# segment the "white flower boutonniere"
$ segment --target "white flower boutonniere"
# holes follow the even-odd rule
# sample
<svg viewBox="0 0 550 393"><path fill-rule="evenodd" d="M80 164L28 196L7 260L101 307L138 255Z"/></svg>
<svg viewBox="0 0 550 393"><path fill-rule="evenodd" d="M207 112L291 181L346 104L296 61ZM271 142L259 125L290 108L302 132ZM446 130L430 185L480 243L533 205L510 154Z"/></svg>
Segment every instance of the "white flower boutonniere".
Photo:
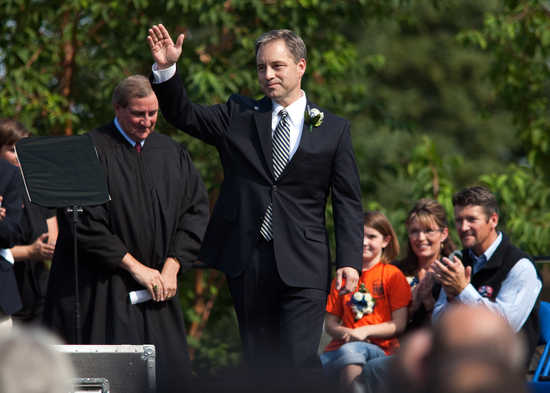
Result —
<svg viewBox="0 0 550 393"><path fill-rule="evenodd" d="M311 108L310 110L309 104L306 108L305 115L305 123L310 126L309 127L309 131L311 132L313 127L318 127L323 123L324 117L324 113L320 111L320 110L316 108Z"/></svg>
<svg viewBox="0 0 550 393"><path fill-rule="evenodd" d="M375 300L372 296L367 290L363 282L361 284L358 291L354 293L350 300L349 304L354 314L355 320L359 320L365 315L371 314L373 312L375 304Z"/></svg>

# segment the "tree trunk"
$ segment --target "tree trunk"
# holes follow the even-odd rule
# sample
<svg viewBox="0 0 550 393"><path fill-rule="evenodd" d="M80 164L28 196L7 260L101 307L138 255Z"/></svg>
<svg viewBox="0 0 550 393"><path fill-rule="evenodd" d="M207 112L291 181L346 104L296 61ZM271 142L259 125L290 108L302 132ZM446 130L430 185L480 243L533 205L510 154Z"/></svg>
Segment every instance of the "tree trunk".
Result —
<svg viewBox="0 0 550 393"><path fill-rule="evenodd" d="M219 288L223 282L224 276L217 271L211 270L207 273L208 276L205 284L205 270L201 269L197 269L195 273L195 301L192 309L199 318L193 321L189 329L188 335L193 338L198 342L200 339L205 328L219 291L209 296L209 288L213 286ZM189 352L190 358L193 359L195 352L195 348L190 347Z"/></svg>
<svg viewBox="0 0 550 393"><path fill-rule="evenodd" d="M73 14L69 9L62 15L61 28L62 40L61 49L62 53L61 60L61 74L59 80L59 87L61 95L67 100L66 112L69 113L71 109L72 99L71 101L72 83L75 70L75 60L78 46L76 36L78 20L78 13ZM71 118L69 116L65 122L64 131L64 135L73 135L73 126ZM70 32L66 33L69 28Z"/></svg>

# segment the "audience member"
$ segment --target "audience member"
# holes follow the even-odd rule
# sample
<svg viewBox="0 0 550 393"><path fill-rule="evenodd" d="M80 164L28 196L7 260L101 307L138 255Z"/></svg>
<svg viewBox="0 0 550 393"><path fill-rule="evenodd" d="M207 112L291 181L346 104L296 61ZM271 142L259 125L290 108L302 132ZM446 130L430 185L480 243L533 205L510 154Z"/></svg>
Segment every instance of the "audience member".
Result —
<svg viewBox="0 0 550 393"><path fill-rule="evenodd" d="M408 244L407 257L395 263L404 273L411 286L412 296L412 301L408 308L408 318L407 331L431 324L431 314L440 290L441 286L435 282L432 266L434 262L444 256L448 256L454 251L455 246L449 235L448 225L445 210L441 204L434 200L425 198L418 201L411 210L405 223L408 235Z"/></svg>
<svg viewBox="0 0 550 393"><path fill-rule="evenodd" d="M486 187L476 186L462 190L453 196L456 228L464 248L462 252L462 262L458 257L446 258L435 262L435 274L437 281L441 283L443 289L434 308L433 319L437 320L451 303L482 304L505 317L508 322L515 331L521 331L527 337L529 360L539 340L539 325L536 304L542 285L534 265L529 256L511 244L507 236L497 230L499 218L497 199Z"/></svg>
<svg viewBox="0 0 550 393"><path fill-rule="evenodd" d="M46 262L52 259L57 237L57 221L55 215L55 210L43 208L30 202L26 193L24 193L23 207L23 216L19 225L20 238L16 245L9 250L13 256L15 273L20 295L23 303L23 308L13 315L14 320L25 323L41 321L45 300L49 270ZM31 135L20 122L10 119L0 119L0 157L6 160L15 166L19 167L19 162L15 153L15 143L21 139Z"/></svg>
<svg viewBox="0 0 550 393"><path fill-rule="evenodd" d="M74 371L68 355L54 349L53 345L60 344L58 340L44 330L36 328L28 329L15 327L7 331L0 332L0 392L5 393L64 393L73 392Z"/></svg>
<svg viewBox="0 0 550 393"><path fill-rule="evenodd" d="M406 391L410 393L470 393L525 392L526 386L523 374L526 350L525 343L522 336L516 334L503 317L482 305L464 305L458 304L451 307L434 325L433 329L421 329L413 333L403 344L401 352L394 358L386 391L394 393Z"/></svg>
<svg viewBox="0 0 550 393"><path fill-rule="evenodd" d="M335 279L332 284L327 303L325 325L327 331L333 338L321 356L321 361L326 369L339 372L342 390L349 390L369 360L391 354L400 346L397 336L405 329L407 318L407 307L411 299L410 287L401 271L389 262L399 254L399 246L394 230L383 213L371 211L366 213L364 218L363 265L358 287L351 293L343 294L338 291Z"/></svg>
<svg viewBox="0 0 550 393"><path fill-rule="evenodd" d="M22 306L12 265L14 261L10 252L9 248L16 244L19 238L19 224L22 214L22 197L23 189L21 178L16 167L15 167L5 160L0 159L0 206L0 328L11 327L12 322L11 315L20 309Z"/></svg>

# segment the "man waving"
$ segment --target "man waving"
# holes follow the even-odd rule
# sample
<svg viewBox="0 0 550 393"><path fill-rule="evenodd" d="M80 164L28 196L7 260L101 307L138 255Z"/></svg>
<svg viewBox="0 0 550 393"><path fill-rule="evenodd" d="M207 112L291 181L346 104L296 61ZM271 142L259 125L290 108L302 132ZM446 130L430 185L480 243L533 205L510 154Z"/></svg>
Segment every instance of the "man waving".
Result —
<svg viewBox="0 0 550 393"><path fill-rule="evenodd" d="M318 362L316 351L320 338L330 275L330 257L328 237L325 225L325 211L327 199L331 195L334 209L337 276L343 290L352 290L356 285L361 264L363 230L359 177L352 148L349 122L321 109L308 100L300 84L306 69L306 48L303 40L290 30L276 30L263 34L256 42L256 58L258 79L265 96L259 101L233 94L224 105L202 106L191 102L176 71L176 63L181 53L184 37L180 34L175 45L163 24L149 29L148 43L155 63L153 67L153 87L159 99L161 110L166 119L179 129L217 148L224 170L224 181L206 233L201 252L201 260L226 273L237 313L246 361L250 364L265 366L309 367Z"/></svg>

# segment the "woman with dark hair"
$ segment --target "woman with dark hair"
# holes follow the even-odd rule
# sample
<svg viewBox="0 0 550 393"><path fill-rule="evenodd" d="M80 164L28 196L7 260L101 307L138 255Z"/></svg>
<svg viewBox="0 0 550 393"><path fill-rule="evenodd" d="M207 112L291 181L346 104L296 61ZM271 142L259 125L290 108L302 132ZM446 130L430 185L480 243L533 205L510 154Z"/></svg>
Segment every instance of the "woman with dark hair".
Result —
<svg viewBox="0 0 550 393"><path fill-rule="evenodd" d="M405 258L395 263L405 275L411 287L412 295L412 301L408 308L409 321L407 327L408 331L430 323L431 314L440 290L440 285L435 282L433 272L431 268L434 261L451 254L456 248L449 235L448 225L445 210L442 205L432 199L425 198L419 200L410 211L406 223L408 238L408 252Z"/></svg>
<svg viewBox="0 0 550 393"><path fill-rule="evenodd" d="M25 194L23 214L19 227L20 243L10 249L14 262L14 269L23 305L23 309L12 316L14 320L25 323L40 322L44 304L49 270L46 262L52 258L57 236L57 222L54 211L46 209L30 203ZM15 143L23 138L28 137L29 133L21 123L12 119L0 119L0 157L14 165L20 166L15 151Z"/></svg>

